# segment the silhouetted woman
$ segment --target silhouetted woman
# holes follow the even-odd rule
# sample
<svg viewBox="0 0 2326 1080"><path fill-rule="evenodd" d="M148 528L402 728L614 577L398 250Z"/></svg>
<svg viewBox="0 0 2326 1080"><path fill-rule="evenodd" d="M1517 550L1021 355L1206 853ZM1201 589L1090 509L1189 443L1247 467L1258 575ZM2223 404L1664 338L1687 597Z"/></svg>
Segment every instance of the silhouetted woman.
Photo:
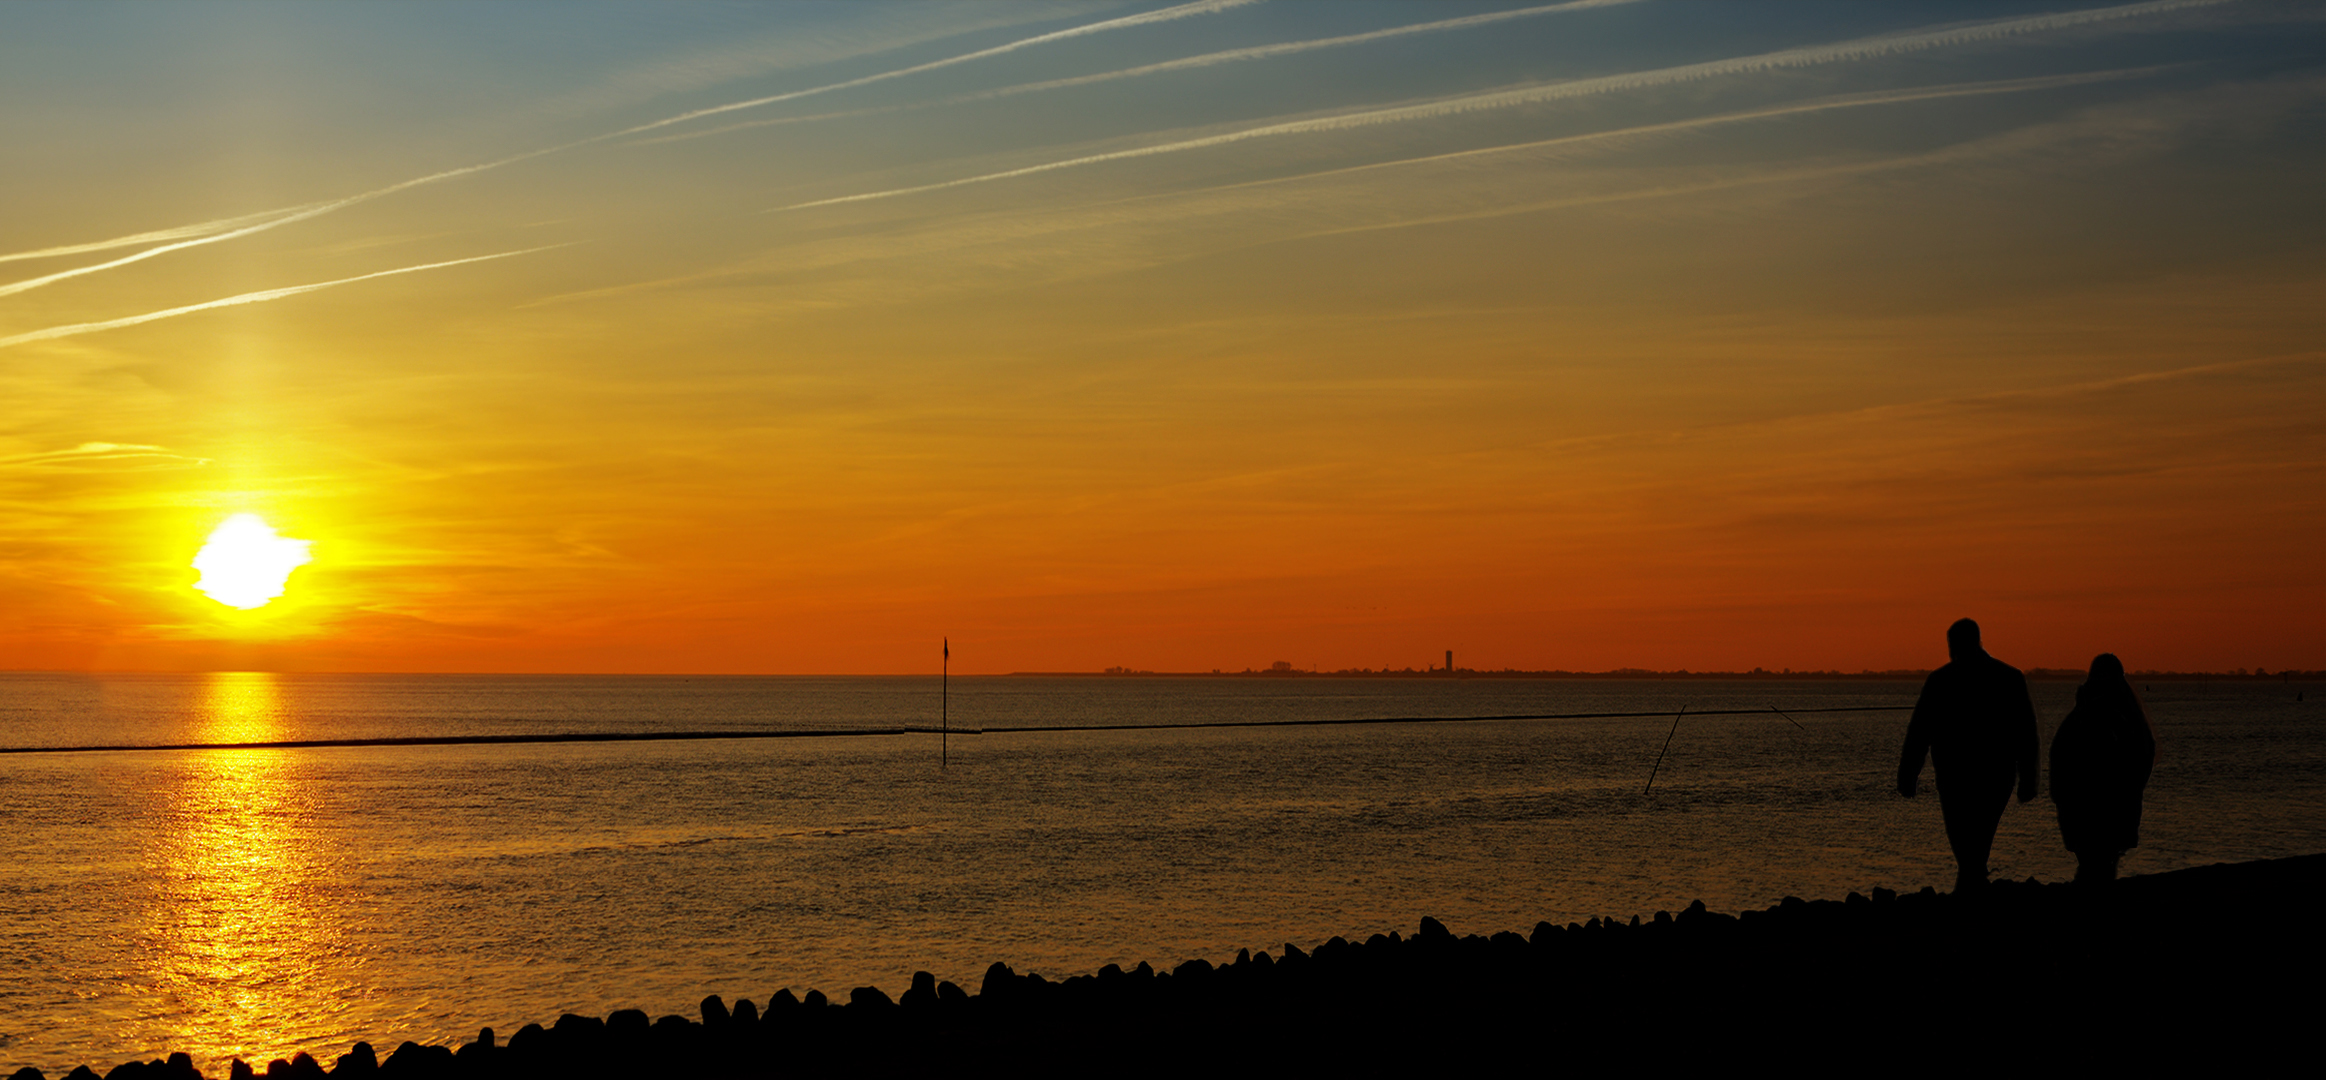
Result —
<svg viewBox="0 0 2326 1080"><path fill-rule="evenodd" d="M2158 753L2153 727L2117 656L2103 653L2093 661L2086 681L2077 691L2075 706L2061 723L2050 749L2051 792L2066 847L2078 856L2077 881L2089 883L2113 880L2123 851L2136 845L2143 793Z"/></svg>

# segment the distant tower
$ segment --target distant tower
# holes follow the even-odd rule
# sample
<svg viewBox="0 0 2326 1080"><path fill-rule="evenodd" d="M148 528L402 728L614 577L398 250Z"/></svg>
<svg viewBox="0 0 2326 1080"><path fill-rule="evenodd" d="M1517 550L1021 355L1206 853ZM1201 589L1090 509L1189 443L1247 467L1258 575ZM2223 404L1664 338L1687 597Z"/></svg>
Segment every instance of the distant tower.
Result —
<svg viewBox="0 0 2326 1080"><path fill-rule="evenodd" d="M1449 649L1445 651L1446 665L1445 670L1449 673L1453 672L1454 668L1453 657L1453 651Z"/></svg>

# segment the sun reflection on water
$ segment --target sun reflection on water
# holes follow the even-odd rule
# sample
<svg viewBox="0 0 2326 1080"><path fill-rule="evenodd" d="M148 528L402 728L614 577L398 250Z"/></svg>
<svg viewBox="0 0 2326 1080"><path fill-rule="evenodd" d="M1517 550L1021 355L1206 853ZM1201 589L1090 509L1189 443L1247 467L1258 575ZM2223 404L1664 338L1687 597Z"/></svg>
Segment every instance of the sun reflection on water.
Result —
<svg viewBox="0 0 2326 1080"><path fill-rule="evenodd" d="M317 820L315 800L301 776L302 750L214 750L189 752L176 771L149 854L159 886L139 947L144 984L153 997L143 1012L152 1029L141 1042L160 1050L189 1049L206 1072L239 1055L262 1069L268 1059L308 1048L329 1066L328 1047L342 1041L349 1011L368 995L343 917L348 896L326 828ZM283 738L283 691L271 673L221 673L211 678L196 731L201 742L259 742Z"/></svg>

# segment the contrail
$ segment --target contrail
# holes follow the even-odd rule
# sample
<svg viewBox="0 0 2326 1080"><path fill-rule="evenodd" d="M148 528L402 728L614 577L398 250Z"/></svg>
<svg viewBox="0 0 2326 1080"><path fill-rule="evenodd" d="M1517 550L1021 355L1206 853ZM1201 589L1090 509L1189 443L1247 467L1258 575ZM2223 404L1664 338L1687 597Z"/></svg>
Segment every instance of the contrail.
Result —
<svg viewBox="0 0 2326 1080"><path fill-rule="evenodd" d="M100 250L154 240L188 237L111 261L0 285L0 298L193 247L235 239L320 216L390 194L708 116L855 87L1007 53L1032 46L1107 31L1180 19L1260 2L1256 0L1201 0L1155 11L1068 28L945 59L807 89L687 112L649 123L468 166L442 171L338 199L291 209L278 216L255 215L153 232L111 241L54 248L4 258L0 261Z"/></svg>
<svg viewBox="0 0 2326 1080"><path fill-rule="evenodd" d="M1612 141L1739 122L1840 109L1984 95L2014 93L2139 78L2184 66L2173 64L2085 73L1956 84L1839 96L1800 103L1648 125L1442 153L1224 185L1204 190L1223 191L1306 181L1341 175L1590 142Z"/></svg>
<svg viewBox="0 0 2326 1080"><path fill-rule="evenodd" d="M1119 70L1016 85L957 95L935 101L741 123L641 142L677 141L778 124L798 123L924 108L943 107L1130 78L1360 44L1411 35L1461 30L1515 19L1635 3L1641 0L1570 0L1566 2L1404 26L1349 35L1227 50Z"/></svg>
<svg viewBox="0 0 2326 1080"><path fill-rule="evenodd" d="M517 155L492 162L437 173L336 200L310 204L284 214L220 232L154 247L106 262L54 273L0 286L0 297L6 297L54 283L132 264L175 251L240 238L316 217L395 192L500 166L553 151L543 150Z"/></svg>
<svg viewBox="0 0 2326 1080"><path fill-rule="evenodd" d="M1052 32L941 60L811 88L695 110L588 140L595 141L635 134L710 116L857 87L1004 54L1037 45L1101 32L1180 19L1253 4L1261 0L1202 0L1159 10Z"/></svg>
<svg viewBox="0 0 2326 1080"><path fill-rule="evenodd" d="M58 326L0 338L0 348L128 327L219 308L265 302L367 280L498 259L536 252L566 245L545 246L386 270L335 280L247 293L211 301L111 320Z"/></svg>
<svg viewBox="0 0 2326 1080"><path fill-rule="evenodd" d="M0 263L72 255L149 243L155 243L209 235L296 212L306 207L290 207L172 228L135 234L102 241L53 247L9 254L0 254Z"/></svg>
<svg viewBox="0 0 2326 1080"><path fill-rule="evenodd" d="M770 209L777 212L895 197L1108 162L1180 152L1262 138L1349 129L1595 95L1778 68L1799 67L1908 52L2220 3L2230 0L2151 0L2112 8L2017 18L1972 25L1876 36L1831 44L1799 47L1749 56L1514 90L1481 93L1416 105L1400 106L1269 125L1140 148L1091 155L935 183L803 202Z"/></svg>

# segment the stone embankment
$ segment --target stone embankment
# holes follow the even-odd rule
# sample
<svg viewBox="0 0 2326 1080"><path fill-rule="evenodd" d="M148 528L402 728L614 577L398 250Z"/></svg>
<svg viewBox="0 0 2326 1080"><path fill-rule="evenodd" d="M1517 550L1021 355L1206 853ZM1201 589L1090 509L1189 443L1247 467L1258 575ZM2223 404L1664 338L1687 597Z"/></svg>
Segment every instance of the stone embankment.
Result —
<svg viewBox="0 0 2326 1080"><path fill-rule="evenodd" d="M1975 895L1853 893L1845 901L1785 902L1735 917L1692 906L1686 912L1458 938L1430 917L1414 933L1239 955L1227 965L1192 959L1165 973L1143 964L1054 981L994 963L976 994L920 973L899 998L862 986L842 1002L781 991L763 1005L706 998L696 1019L622 1010L601 1019L576 1015L451 1047L404 1043L382 1059L367 1043L327 1065L304 1055L257 1069L236 1061L232 1076L410 1078L724 1077L814 1075L1182 1073L1208 1069L1390 1070L1777 1065L1790 1068L2023 1068L2032 1065L2262 1065L2303 1042L2320 1003L2326 855L2192 869L2129 879L2101 889L2002 881ZM194 1080L200 1075L185 1056L115 1066L103 1080ZM66 1080L96 1080L83 1066ZM44 1080L29 1068L13 1080Z"/></svg>

